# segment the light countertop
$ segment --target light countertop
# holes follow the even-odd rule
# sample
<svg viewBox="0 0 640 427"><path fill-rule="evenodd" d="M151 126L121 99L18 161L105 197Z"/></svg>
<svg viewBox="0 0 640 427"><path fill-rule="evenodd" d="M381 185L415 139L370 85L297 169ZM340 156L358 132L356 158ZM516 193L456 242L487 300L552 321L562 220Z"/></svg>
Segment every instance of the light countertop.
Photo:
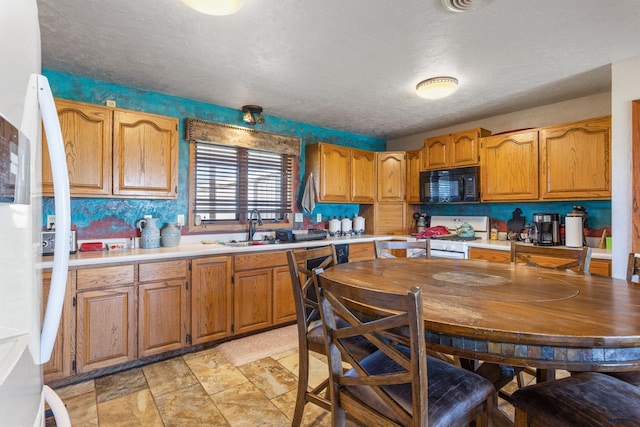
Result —
<svg viewBox="0 0 640 427"><path fill-rule="evenodd" d="M510 241L492 240L477 240L475 241L471 241L467 243L468 247L474 247L488 249L510 251ZM591 259L599 259L612 260L612 252L611 250L596 248L592 248ZM563 246L557 246L560 247L565 247Z"/></svg>

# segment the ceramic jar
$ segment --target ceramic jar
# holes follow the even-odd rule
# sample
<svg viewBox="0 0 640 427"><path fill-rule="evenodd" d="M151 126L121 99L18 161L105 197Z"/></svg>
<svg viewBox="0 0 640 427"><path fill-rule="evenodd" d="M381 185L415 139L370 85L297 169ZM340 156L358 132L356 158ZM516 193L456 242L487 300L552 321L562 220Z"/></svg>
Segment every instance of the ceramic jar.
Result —
<svg viewBox="0 0 640 427"><path fill-rule="evenodd" d="M355 216L353 220L353 229L354 233L360 235L364 233L365 227L365 221L364 217L360 216Z"/></svg>
<svg viewBox="0 0 640 427"><path fill-rule="evenodd" d="M136 224L137 228L141 231L140 246L142 248L148 249L153 248L158 248L160 245L160 231L157 225L158 218L146 218L139 220Z"/></svg>
<svg viewBox="0 0 640 427"><path fill-rule="evenodd" d="M341 221L341 231L343 236L350 235L352 234L352 220L348 218L343 218Z"/></svg>
<svg viewBox="0 0 640 427"><path fill-rule="evenodd" d="M169 222L161 229L161 245L164 247L173 247L178 246L180 242L181 232L174 222Z"/></svg>
<svg viewBox="0 0 640 427"><path fill-rule="evenodd" d="M329 221L329 233L331 236L335 236L340 235L341 225L341 224L340 220L339 220L334 217L334 218Z"/></svg>

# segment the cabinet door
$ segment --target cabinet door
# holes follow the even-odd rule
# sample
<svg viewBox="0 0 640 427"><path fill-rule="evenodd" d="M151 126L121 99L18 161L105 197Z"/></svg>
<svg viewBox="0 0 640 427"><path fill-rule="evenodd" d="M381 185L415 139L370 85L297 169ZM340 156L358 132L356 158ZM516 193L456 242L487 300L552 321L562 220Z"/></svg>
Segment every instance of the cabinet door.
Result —
<svg viewBox="0 0 640 427"><path fill-rule="evenodd" d="M158 282L143 283L138 286L138 357L144 357L181 348L186 345L187 325L187 298L186 283L184 279Z"/></svg>
<svg viewBox="0 0 640 427"><path fill-rule="evenodd" d="M405 213L406 204L402 203L377 203L375 206L375 217L374 234L395 235L402 235L406 234L405 226L406 222Z"/></svg>
<svg viewBox="0 0 640 427"><path fill-rule="evenodd" d="M191 293L191 326L192 344L198 344L229 336L231 332L232 317L231 280L232 269L231 262L231 257L220 256L192 260Z"/></svg>
<svg viewBox="0 0 640 427"><path fill-rule="evenodd" d="M528 200L537 200L539 195L538 184L538 130L526 132L500 135L483 138L481 142L481 184L482 192L481 196L483 201Z"/></svg>
<svg viewBox="0 0 640 427"><path fill-rule="evenodd" d="M425 154L423 161L423 170L443 169L449 167L450 163L449 156L449 152L448 148L450 137L449 135L443 135L441 136L431 137L426 139L424 144Z"/></svg>
<svg viewBox="0 0 640 427"><path fill-rule="evenodd" d="M293 292L291 278L288 265L281 267L277 267L273 269L273 323L278 324L296 320L296 310L293 296Z"/></svg>
<svg viewBox="0 0 640 427"><path fill-rule="evenodd" d="M541 199L568 199L583 198L594 199L603 198L607 199L611 198L611 122L610 117L578 122L562 126L540 129L540 160L541 164L540 177Z"/></svg>
<svg viewBox="0 0 640 427"><path fill-rule="evenodd" d="M448 144L450 167L458 167L476 165L479 163L479 155L478 151L479 133L478 129L455 133L450 136L449 146Z"/></svg>
<svg viewBox="0 0 640 427"><path fill-rule="evenodd" d="M407 179L406 184L406 201L410 203L420 203L420 177L422 149L418 150L406 151L406 175Z"/></svg>
<svg viewBox="0 0 640 427"><path fill-rule="evenodd" d="M113 194L121 196L164 198L177 198L178 152L177 127L177 119L148 114L125 111L114 111L113 158Z"/></svg>
<svg viewBox="0 0 640 427"><path fill-rule="evenodd" d="M49 381L66 377L72 374L71 366L72 362L72 342L73 332L75 328L74 321L74 311L72 305L72 294L73 286L71 273L68 274L63 309L57 334L50 361L43 365L43 372L45 384ZM43 284L42 291L41 321L44 321L44 313L48 299L51 282L51 271L44 271L42 279Z"/></svg>
<svg viewBox="0 0 640 427"><path fill-rule="evenodd" d="M81 292L77 292L77 350L76 357L78 373L86 372L93 369L102 368L136 359L135 336L136 332L135 299L134 286L118 288Z"/></svg>
<svg viewBox="0 0 640 427"><path fill-rule="evenodd" d="M375 258L374 243L372 242L363 242L359 243L349 243L349 262L353 262L367 260L371 260Z"/></svg>
<svg viewBox="0 0 640 427"><path fill-rule="evenodd" d="M376 157L375 152L352 149L351 152L351 202L371 203L375 202L376 192Z"/></svg>
<svg viewBox="0 0 640 427"><path fill-rule="evenodd" d="M251 331L265 328L272 325L272 308L273 304L272 295L272 268L244 271L235 273L234 282L234 333L238 334Z"/></svg>
<svg viewBox="0 0 640 427"><path fill-rule="evenodd" d="M104 107L59 99L55 100L65 148L71 196L94 197L111 195L112 115L112 110ZM42 168L42 190L44 195L53 196L53 185L49 154L45 134L43 133Z"/></svg>
<svg viewBox="0 0 640 427"><path fill-rule="evenodd" d="M315 178L320 179L318 184L319 188L318 198L320 201L349 202L351 198L350 192L351 184L350 168L351 160L351 151L349 148L327 144L319 144L320 176Z"/></svg>
<svg viewBox="0 0 640 427"><path fill-rule="evenodd" d="M397 202L405 200L406 169L405 162L405 152L377 152L377 180L378 184L377 199L380 202Z"/></svg>

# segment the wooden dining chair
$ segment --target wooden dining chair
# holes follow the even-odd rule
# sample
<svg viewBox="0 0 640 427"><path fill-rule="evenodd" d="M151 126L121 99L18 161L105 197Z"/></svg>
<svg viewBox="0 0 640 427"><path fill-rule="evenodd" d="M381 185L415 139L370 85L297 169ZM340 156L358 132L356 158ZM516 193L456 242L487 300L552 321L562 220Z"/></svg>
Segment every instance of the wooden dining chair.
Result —
<svg viewBox="0 0 640 427"><path fill-rule="evenodd" d="M639 259L640 254L638 254L631 252L628 257L627 275L626 276L627 281L633 281L634 276L638 277L640 282L640 257Z"/></svg>
<svg viewBox="0 0 640 427"><path fill-rule="evenodd" d="M374 240L376 258L396 258L395 252L400 252L404 257L411 258L430 258L430 242L427 238L422 240L413 241L399 240Z"/></svg>
<svg viewBox="0 0 640 427"><path fill-rule="evenodd" d="M608 375L594 372L585 372L554 381L545 382L522 388L514 392L511 398L511 402L515 408L515 427L536 426L603 426L640 425L640 388L619 380Z"/></svg>
<svg viewBox="0 0 640 427"><path fill-rule="evenodd" d="M468 424L475 421L478 426L488 426L489 414L496 402L495 388L488 380L472 372L427 356L421 290L415 286L406 293L396 294L360 288L338 283L322 281L321 305L331 376L330 388L333 426L344 426L346 414L371 426L448 426ZM366 340L376 349L363 359L356 357L345 343L355 338ZM363 318L360 309L364 306L369 307L377 313L386 313L372 322ZM344 372L343 364L348 364L352 368Z"/></svg>
<svg viewBox="0 0 640 427"><path fill-rule="evenodd" d="M315 268L327 269L338 263L334 244L330 245L311 249L296 249L287 251L288 264L291 277L296 314L299 343L299 371L296 404L292 421L292 426L300 426L306 403L311 402L329 411L331 406L327 396L328 378L316 387L309 391L309 351L326 355L325 344L318 300L316 293L316 282ZM309 263L315 264L310 268Z"/></svg>
<svg viewBox="0 0 640 427"><path fill-rule="evenodd" d="M516 262L523 261L528 265L538 267L551 268L560 270L575 269L579 272L588 272L590 264L591 254L591 248L586 246L574 249L565 247L545 246L540 246L518 243L511 241L511 254L510 258L511 262Z"/></svg>

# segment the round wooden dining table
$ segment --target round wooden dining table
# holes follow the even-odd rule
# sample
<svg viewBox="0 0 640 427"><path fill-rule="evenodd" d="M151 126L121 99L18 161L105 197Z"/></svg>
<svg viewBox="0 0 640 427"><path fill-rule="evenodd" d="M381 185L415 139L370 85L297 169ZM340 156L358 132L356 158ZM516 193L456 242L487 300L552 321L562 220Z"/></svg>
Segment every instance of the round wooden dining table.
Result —
<svg viewBox="0 0 640 427"><path fill-rule="evenodd" d="M508 365L575 371L620 371L640 369L640 286L634 283L607 277L485 261L436 258L419 259L395 258L337 264L319 275L320 286L328 281L365 288L403 293L413 286L422 288L426 341L429 349L466 358Z"/></svg>

